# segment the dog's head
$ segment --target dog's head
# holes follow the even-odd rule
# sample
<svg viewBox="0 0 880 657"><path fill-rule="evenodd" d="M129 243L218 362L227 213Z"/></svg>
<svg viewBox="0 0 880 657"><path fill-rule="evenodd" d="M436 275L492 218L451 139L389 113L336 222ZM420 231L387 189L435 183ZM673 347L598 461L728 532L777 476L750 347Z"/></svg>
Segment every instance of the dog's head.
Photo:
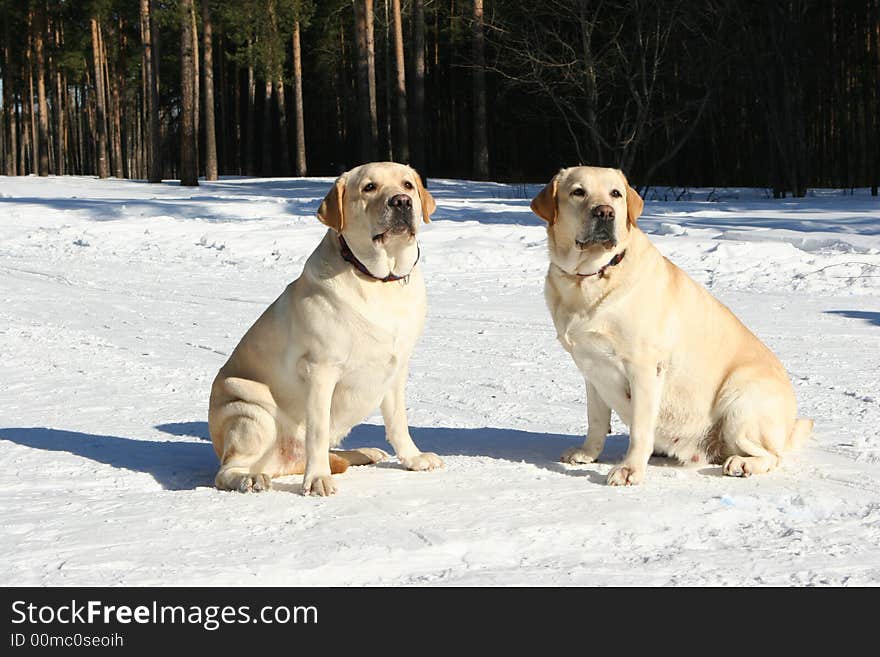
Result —
<svg viewBox="0 0 880 657"><path fill-rule="evenodd" d="M602 263L603 258L626 247L631 233L643 209L643 201L636 191L630 186L624 174L619 169L578 166L561 170L531 202L531 210L548 223L548 233L552 255L560 258L570 265Z"/></svg>
<svg viewBox="0 0 880 657"><path fill-rule="evenodd" d="M319 208L318 216L321 221L345 237L347 242L360 253L371 250L393 249L402 245L414 242L420 220L428 223L435 208L434 199L424 187L418 173L409 166L391 162L376 162L362 165L350 170L339 177Z"/></svg>

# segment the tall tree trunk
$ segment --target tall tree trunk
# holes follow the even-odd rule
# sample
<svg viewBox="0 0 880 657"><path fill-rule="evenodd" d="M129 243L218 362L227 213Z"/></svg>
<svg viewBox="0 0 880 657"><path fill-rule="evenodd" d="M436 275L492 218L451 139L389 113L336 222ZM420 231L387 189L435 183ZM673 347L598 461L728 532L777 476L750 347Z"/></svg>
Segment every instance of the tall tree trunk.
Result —
<svg viewBox="0 0 880 657"><path fill-rule="evenodd" d="M412 159L413 164L425 179L427 170L426 155L424 111L425 113L425 23L424 0L413 0L413 75L414 79L413 96L414 103L413 112L413 132L411 145Z"/></svg>
<svg viewBox="0 0 880 657"><path fill-rule="evenodd" d="M255 99L256 87L254 68L253 62L249 61L247 72L248 95L247 116L245 143L246 156L245 161L245 171L246 175L255 175L256 171L256 140L255 131L256 119L255 115L256 111ZM249 60L253 57L252 53L251 42L249 42Z"/></svg>
<svg viewBox="0 0 880 657"><path fill-rule="evenodd" d="M486 180L489 175L489 159L487 139L486 98L483 9L483 0L473 0L474 9L473 22L473 36L474 66L473 77L474 107L474 127L473 156L475 177L480 180Z"/></svg>
<svg viewBox="0 0 880 657"><path fill-rule="evenodd" d="M301 47L300 38L300 21L295 21L293 32L293 61L295 104L296 140L296 176L307 176L307 171L303 103Z"/></svg>
<svg viewBox="0 0 880 657"><path fill-rule="evenodd" d="M374 0L363 0L364 6L365 31L369 88L370 132L371 148L374 158L377 157L379 147L376 81L375 60L374 17Z"/></svg>
<svg viewBox="0 0 880 657"><path fill-rule="evenodd" d="M357 59L358 100L360 159L362 163L376 159L378 127L375 106L375 96L374 63L371 67L370 46L373 37L368 37L368 25L372 27L372 17L368 17L368 5L371 14L372 6L372 0L353 0L355 11L355 24Z"/></svg>
<svg viewBox="0 0 880 657"><path fill-rule="evenodd" d="M384 65L384 113L383 130L385 137L385 153L384 158L388 161L394 161L393 135L392 122L393 118L392 103L393 86L391 80L391 38L390 33L391 19L389 7L389 0L383 0L384 8L384 21L385 25L383 45Z"/></svg>
<svg viewBox="0 0 880 657"><path fill-rule="evenodd" d="M269 12L273 46L272 59L268 68L274 88L277 109L280 156L279 168L276 172L283 176L290 174L290 164L289 145L283 75L284 54L283 44L278 37L278 29L274 0L270 0L268 7Z"/></svg>
<svg viewBox="0 0 880 657"><path fill-rule="evenodd" d="M151 0L140 0L141 33L143 50L146 110L147 115L145 120L148 134L146 151L148 166L147 172L148 181L152 183L161 182L162 176L161 164L158 85L157 67L158 63L153 43L158 36L155 29L151 13Z"/></svg>
<svg viewBox="0 0 880 657"><path fill-rule="evenodd" d="M394 29L394 42L396 69L397 123L397 134L396 138L397 148L397 157L400 162L406 163L410 161L407 107L407 102L404 47L401 8L401 0L392 0L392 9Z"/></svg>
<svg viewBox="0 0 880 657"><path fill-rule="evenodd" d="M101 38L101 42L109 91L110 109L110 120L112 155L112 165L113 175L118 178L124 178L125 174L122 141L122 119L120 93L121 76L118 70L118 59L117 63L117 69L112 76L110 73L109 60L101 31L99 26L99 34ZM122 26L117 26L121 33ZM121 56L121 51L117 56Z"/></svg>
<svg viewBox="0 0 880 657"><path fill-rule="evenodd" d="M271 120L272 98L273 85L269 71L266 71L266 78L264 88L263 120L262 127L262 161L261 174L266 177L273 176L272 165L272 125Z"/></svg>
<svg viewBox="0 0 880 657"><path fill-rule="evenodd" d="M233 63L233 67L234 73L233 77L234 101L233 109L234 117L234 131L231 149L233 154L232 161L234 169L237 175L242 175L244 158L242 151L241 88L241 72L237 63Z"/></svg>
<svg viewBox="0 0 880 657"><path fill-rule="evenodd" d="M27 175L34 172L34 160L33 141L35 133L33 126L33 105L31 101L25 102L23 100L21 123L22 127L21 150L21 169L22 175Z"/></svg>
<svg viewBox="0 0 880 657"><path fill-rule="evenodd" d="M66 86L61 68L56 61L55 68L55 115L56 123L55 128L56 132L55 175L64 175L66 170L65 158L67 151L67 133L64 119L66 102L64 90ZM57 28L54 31L54 38L56 49L60 51L62 44L61 30Z"/></svg>
<svg viewBox="0 0 880 657"><path fill-rule="evenodd" d="M218 172L214 105L212 24L208 0L201 0L203 27L203 55L204 77L204 117L205 139L205 175L207 180L218 180Z"/></svg>
<svg viewBox="0 0 880 657"><path fill-rule="evenodd" d="M2 109L0 107L0 175L6 172L8 153L7 118L8 109L5 103L6 97L4 93Z"/></svg>
<svg viewBox="0 0 880 657"><path fill-rule="evenodd" d="M19 123L17 119L17 114L16 105L19 104L14 102L9 107L9 157L7 160L7 175L15 176L19 175L20 170L19 165L18 140L19 132ZM14 96L11 92L9 97L14 99Z"/></svg>
<svg viewBox="0 0 880 657"><path fill-rule="evenodd" d="M181 185L188 186L198 186L198 174L196 156L195 107L196 100L195 91L195 58L193 36L193 0L181 0L181 78L180 147L180 175Z"/></svg>
<svg viewBox="0 0 880 657"><path fill-rule="evenodd" d="M107 149L106 116L103 69L103 63L101 57L101 51L99 39L98 20L95 15L90 19L94 72L94 80L95 118L97 138L96 173L101 178L108 178L110 174Z"/></svg>
<svg viewBox="0 0 880 657"><path fill-rule="evenodd" d="M215 125L215 143L217 152L218 170L222 167L218 165L223 164L222 170L227 173L233 170L229 136L233 127L229 118L229 102L228 67L223 55L225 47L225 37L221 30L217 36L219 40L220 61L219 106L219 123L221 127L219 133L220 143L216 144L217 133Z"/></svg>
<svg viewBox="0 0 880 657"><path fill-rule="evenodd" d="M45 55L44 48L46 28L45 6L38 6L34 16L34 45L36 64L37 90L39 109L38 121L39 125L38 154L37 168L39 176L47 176L49 172L49 115L45 79Z"/></svg>
<svg viewBox="0 0 880 657"><path fill-rule="evenodd" d="M200 110L201 106L200 101L200 76L198 39L195 7L194 3L191 12L192 45L193 51L193 80L194 105L193 114L194 118L195 148L195 165L197 177L200 169Z"/></svg>
<svg viewBox="0 0 880 657"><path fill-rule="evenodd" d="M18 147L17 134L18 130L16 118L16 105L13 90L12 68L10 50L10 38L8 21L4 21L4 41L3 54L4 58L2 91L4 112L6 113L6 123L8 127L7 154L5 165L5 174L11 176L18 176L18 155L17 151Z"/></svg>
<svg viewBox="0 0 880 657"><path fill-rule="evenodd" d="M276 72L275 83L275 94L277 106L279 139L279 145L281 152L279 167L279 173L282 175L290 175L290 164L289 143L284 85L283 79L279 63L279 67Z"/></svg>
<svg viewBox="0 0 880 657"><path fill-rule="evenodd" d="M334 75L336 131L336 147L335 168L337 173L341 173L348 168L348 163L351 156L348 145L349 133L345 99L347 98L350 85L348 83L348 62L345 36L346 32L343 20L340 15L338 32L339 36L340 57L333 67Z"/></svg>
<svg viewBox="0 0 880 657"><path fill-rule="evenodd" d="M28 15L28 44L26 62L28 89L28 125L30 132L28 144L29 148L29 173L37 173L38 169L39 149L39 135L37 129L37 111L34 105L34 87L33 80L34 76L33 67L33 52L34 48L33 31L33 10L31 9Z"/></svg>

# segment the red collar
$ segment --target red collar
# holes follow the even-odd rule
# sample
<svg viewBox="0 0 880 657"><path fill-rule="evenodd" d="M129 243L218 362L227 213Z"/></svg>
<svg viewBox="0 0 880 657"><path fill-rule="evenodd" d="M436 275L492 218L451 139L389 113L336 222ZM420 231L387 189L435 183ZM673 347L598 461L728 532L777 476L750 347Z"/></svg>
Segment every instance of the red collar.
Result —
<svg viewBox="0 0 880 657"><path fill-rule="evenodd" d="M599 278L604 278L606 269L615 266L621 262L625 255L626 251L625 249L617 254L607 263L598 270L590 274L583 274L575 272L575 276L584 278L598 275Z"/></svg>
<svg viewBox="0 0 880 657"><path fill-rule="evenodd" d="M383 282L391 282L403 280L406 284L420 257L420 247L417 246L418 251L416 261L414 262L410 272L404 275L396 275L392 272L382 278L373 275L368 269L355 255L350 248L341 234L338 237L340 245L342 258L354 266L359 271L363 274L375 280Z"/></svg>

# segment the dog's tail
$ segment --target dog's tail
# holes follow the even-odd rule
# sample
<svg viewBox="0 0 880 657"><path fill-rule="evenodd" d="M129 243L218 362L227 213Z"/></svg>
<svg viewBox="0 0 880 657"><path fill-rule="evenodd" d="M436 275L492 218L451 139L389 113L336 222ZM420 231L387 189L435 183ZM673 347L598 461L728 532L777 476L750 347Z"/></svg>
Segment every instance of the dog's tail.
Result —
<svg viewBox="0 0 880 657"><path fill-rule="evenodd" d="M338 455L331 451L329 457L331 470L331 474L340 474L346 471L351 463L344 457Z"/></svg>
<svg viewBox="0 0 880 657"><path fill-rule="evenodd" d="M786 442L786 449L799 449L809 439L812 434L814 423L813 419L797 418L794 423L792 430Z"/></svg>
<svg viewBox="0 0 880 657"><path fill-rule="evenodd" d="M351 463L344 458L331 451L329 454L329 462L332 475L344 473ZM285 470L284 474L289 475L300 475L305 473L305 461L297 461L290 466L289 469Z"/></svg>

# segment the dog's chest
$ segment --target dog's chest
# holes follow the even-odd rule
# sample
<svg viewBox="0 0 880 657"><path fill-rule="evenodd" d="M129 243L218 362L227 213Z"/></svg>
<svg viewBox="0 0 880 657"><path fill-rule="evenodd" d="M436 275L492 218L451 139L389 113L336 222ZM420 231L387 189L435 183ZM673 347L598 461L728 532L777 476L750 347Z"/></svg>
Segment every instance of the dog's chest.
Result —
<svg viewBox="0 0 880 657"><path fill-rule="evenodd" d="M579 369L588 381L594 386L606 403L623 417L628 416L631 405L631 394L624 364L624 357L610 332L599 319L581 314L570 315L566 324L559 333L560 341L572 357Z"/></svg>
<svg viewBox="0 0 880 657"><path fill-rule="evenodd" d="M374 389L387 383L408 359L421 332L425 317L425 304L424 287L419 288L420 281L414 281L415 285L409 286L394 282L385 285L396 287L382 290L385 294L365 298L355 305L356 312L351 318L352 325L346 328L348 348L344 359L343 386Z"/></svg>

